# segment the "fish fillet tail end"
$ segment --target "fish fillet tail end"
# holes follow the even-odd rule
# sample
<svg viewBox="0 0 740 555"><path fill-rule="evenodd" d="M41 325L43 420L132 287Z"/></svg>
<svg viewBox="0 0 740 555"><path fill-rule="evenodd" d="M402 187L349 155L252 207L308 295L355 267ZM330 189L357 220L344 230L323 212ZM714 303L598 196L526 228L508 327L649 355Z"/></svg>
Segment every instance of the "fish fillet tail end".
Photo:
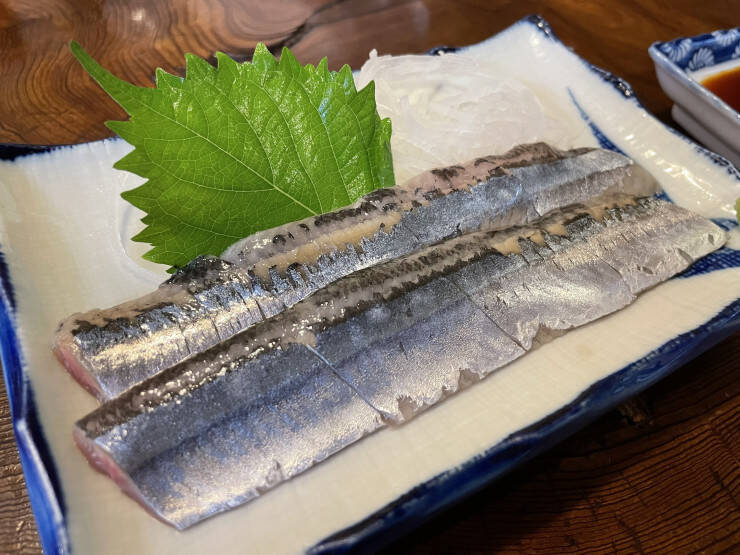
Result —
<svg viewBox="0 0 740 555"><path fill-rule="evenodd" d="M79 426L75 426L73 432L74 442L94 469L112 479L121 490L141 506L151 515L159 520L180 530L185 528L165 518L160 514L147 502L146 497L134 483L131 478L118 464L109 453L96 444Z"/></svg>
<svg viewBox="0 0 740 555"><path fill-rule="evenodd" d="M97 380L94 379L94 375L89 369L84 366L84 357L75 343L74 339L68 331L62 329L56 336L52 348L53 353L68 372L81 386L95 397L98 401L103 402L106 398L106 396Z"/></svg>

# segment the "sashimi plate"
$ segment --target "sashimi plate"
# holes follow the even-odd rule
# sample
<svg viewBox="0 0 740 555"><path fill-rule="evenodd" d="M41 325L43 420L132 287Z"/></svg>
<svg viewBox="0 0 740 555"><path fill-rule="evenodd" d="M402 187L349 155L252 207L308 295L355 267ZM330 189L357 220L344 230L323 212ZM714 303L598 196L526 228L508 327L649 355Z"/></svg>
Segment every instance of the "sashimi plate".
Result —
<svg viewBox="0 0 740 555"><path fill-rule="evenodd" d="M458 49L438 49L435 54L486 58L501 78L515 77L536 92L548 115L568 127L578 146L599 146L625 153L647 169L660 182L666 198L711 219L728 231L727 246L703 259L681 275L645 293L628 308L557 338L400 427L386 429L367 437L252 502L180 533L152 518L105 477L91 470L72 442L72 424L95 407L97 403L63 371L49 349L57 323L72 312L113 305L151 291L166 276L162 268L141 262L141 249L128 240L139 216L119 196L140 183L140 178L111 168L132 147L117 139L43 151L6 148L0 166L0 345L14 427L32 504L45 553L197 553L206 551L271 553L339 551L383 542L555 443L611 407L656 382L678 366L740 328L740 239L733 202L740 196L740 174L731 164L669 129L645 111L626 82L585 62L560 42L543 19L530 16L480 44Z"/></svg>

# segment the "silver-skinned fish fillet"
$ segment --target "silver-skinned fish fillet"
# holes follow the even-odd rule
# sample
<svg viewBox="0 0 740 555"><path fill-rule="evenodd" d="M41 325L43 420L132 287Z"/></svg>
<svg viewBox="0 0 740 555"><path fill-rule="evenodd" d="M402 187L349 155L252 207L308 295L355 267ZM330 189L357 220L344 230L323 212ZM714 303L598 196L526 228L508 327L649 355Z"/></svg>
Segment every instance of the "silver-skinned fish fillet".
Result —
<svg viewBox="0 0 740 555"><path fill-rule="evenodd" d="M151 294L112 308L73 315L60 325L53 350L74 377L101 400L109 399L157 372L209 348L260 321L284 310L327 284L353 272L415 251L448 237L476 231L500 229L526 224L552 211L574 204L594 201L617 192L646 196L658 190L654 180L625 156L601 149L556 150L542 143L517 147L503 156L479 158L467 164L424 173L401 186L375 191L347 208L258 233L233 245L220 258L201 256Z"/></svg>
<svg viewBox="0 0 740 555"><path fill-rule="evenodd" d="M215 347L167 369L109 401L77 423L75 430L76 441L89 460L156 516L180 529L250 500L383 426L400 424L449 395L519 357L554 335L597 319L630 304L640 292L687 268L693 261L722 246L726 235L716 224L669 203L650 198L607 209L573 209L551 216L533 227L467 234L341 278L285 311L254 326Z"/></svg>

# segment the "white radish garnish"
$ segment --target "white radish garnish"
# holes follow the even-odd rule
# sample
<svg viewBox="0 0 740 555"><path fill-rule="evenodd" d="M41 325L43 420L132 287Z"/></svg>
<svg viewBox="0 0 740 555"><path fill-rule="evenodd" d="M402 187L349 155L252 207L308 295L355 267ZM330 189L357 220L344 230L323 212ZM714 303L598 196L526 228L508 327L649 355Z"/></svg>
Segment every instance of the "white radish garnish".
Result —
<svg viewBox="0 0 740 555"><path fill-rule="evenodd" d="M381 117L391 117L393 129L391 141L396 181L400 183L426 170L456 164L476 157L505 152L513 146L542 140L560 146L570 146L563 126L547 116L535 92L520 82L509 78L498 78L494 67L483 60L455 55L430 55L378 56L374 49L355 78L358 88L366 86L370 80L375 80L377 108Z"/></svg>

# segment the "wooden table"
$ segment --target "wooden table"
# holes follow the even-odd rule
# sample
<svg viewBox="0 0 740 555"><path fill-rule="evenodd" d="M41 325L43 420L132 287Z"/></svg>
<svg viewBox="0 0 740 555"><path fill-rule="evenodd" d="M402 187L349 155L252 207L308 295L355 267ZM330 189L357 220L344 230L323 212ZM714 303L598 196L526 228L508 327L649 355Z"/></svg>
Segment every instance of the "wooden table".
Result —
<svg viewBox="0 0 740 555"><path fill-rule="evenodd" d="M423 52L436 45L462 45L480 41L526 15L540 12L568 46L590 61L627 79L650 111L670 125L669 102L659 88L647 50L651 42L738 25L740 1L675 0L671 2L558 0L550 2L473 0L441 1L334 0L217 2L113 1L6 0L0 6L0 142L59 144L95 140L109 135L104 120L122 118L124 113L85 76L65 46L74 37L114 73L138 84L151 84L155 66L181 73L184 51L207 57L219 49L242 59L249 57L258 39L273 47L290 46L302 62L315 62L326 55L334 69L345 63L358 68L374 46L384 53ZM633 400L605 416L564 443L432 521L389 549L414 552L459 551L501 552L610 551L717 552L740 547L740 336L736 334ZM0 387L0 553L38 553L40 548L13 440L5 394Z"/></svg>

